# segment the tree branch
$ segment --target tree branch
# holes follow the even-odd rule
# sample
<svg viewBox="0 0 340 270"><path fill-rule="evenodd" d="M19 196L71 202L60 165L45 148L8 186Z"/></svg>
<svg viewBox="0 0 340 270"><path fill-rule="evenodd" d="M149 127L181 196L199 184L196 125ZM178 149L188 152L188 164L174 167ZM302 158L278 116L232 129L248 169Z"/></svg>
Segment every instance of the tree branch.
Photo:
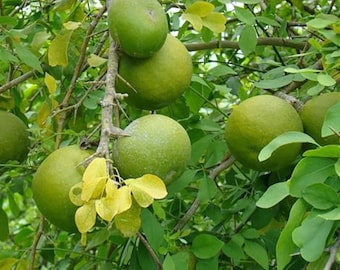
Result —
<svg viewBox="0 0 340 270"><path fill-rule="evenodd" d="M329 248L330 254L330 256L324 268L324 270L331 270L332 266L336 260L337 254L340 244L340 238L337 238L335 243Z"/></svg>
<svg viewBox="0 0 340 270"><path fill-rule="evenodd" d="M156 264L157 268L157 270L161 270L163 268L162 265L162 264L156 254L152 247L150 245L146 238L139 232L137 234L138 237L144 245L149 252L153 259Z"/></svg>
<svg viewBox="0 0 340 270"><path fill-rule="evenodd" d="M239 49L239 43L237 42L227 40L224 40L220 41L212 41L207 43L203 42L195 43L189 43L185 44L186 48L190 51L207 50L211 49L224 48ZM273 37L270 37L266 38L258 38L257 41L257 46L266 46L268 45L273 46L277 46L288 47L296 49L301 50L305 47L305 42L303 42L297 43L290 39L277 38Z"/></svg>

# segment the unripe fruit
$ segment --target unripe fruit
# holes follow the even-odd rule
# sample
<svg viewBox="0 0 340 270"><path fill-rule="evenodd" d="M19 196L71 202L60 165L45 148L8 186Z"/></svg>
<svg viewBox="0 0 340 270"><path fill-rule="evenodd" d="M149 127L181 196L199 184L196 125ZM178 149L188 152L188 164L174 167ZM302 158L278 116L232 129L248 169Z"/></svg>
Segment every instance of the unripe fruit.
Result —
<svg viewBox="0 0 340 270"><path fill-rule="evenodd" d="M184 128L174 120L164 115L153 114L141 117L132 122L124 131L131 136L121 137L116 142L113 153L114 164L123 178L136 178L146 174L155 174L167 184L173 181L182 173L190 158L191 152L191 147L190 140Z"/></svg>
<svg viewBox="0 0 340 270"><path fill-rule="evenodd" d="M76 145L71 145L59 149L51 153L40 165L34 176L32 184L33 197L38 208L43 215L54 225L66 231L72 232L77 230L74 219L75 213L77 206L72 203L69 198L69 192L71 188L82 180L82 176L85 170L82 164L83 161L91 155L91 151L82 150Z"/></svg>
<svg viewBox="0 0 340 270"><path fill-rule="evenodd" d="M225 135L226 141L231 152L238 161L248 167L260 171L269 171L276 170L288 166L296 157L300 153L301 144L297 143L285 145L276 150L268 160L261 162L258 159L258 155L262 148L268 144L271 140L285 132L290 131L303 131L302 123L298 114L292 106L286 101L275 96L267 95L261 95L249 98L242 102L234 108L227 121Z"/></svg>
<svg viewBox="0 0 340 270"><path fill-rule="evenodd" d="M11 160L20 162L24 160L27 156L29 149L29 135L26 126L22 120L13 114L5 111L0 111L0 164Z"/></svg>

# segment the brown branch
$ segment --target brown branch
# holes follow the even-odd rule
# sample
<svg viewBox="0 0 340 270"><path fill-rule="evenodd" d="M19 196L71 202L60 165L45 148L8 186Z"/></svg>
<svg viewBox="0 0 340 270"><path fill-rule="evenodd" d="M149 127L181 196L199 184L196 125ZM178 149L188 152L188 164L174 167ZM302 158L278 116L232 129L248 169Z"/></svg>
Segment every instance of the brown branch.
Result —
<svg viewBox="0 0 340 270"><path fill-rule="evenodd" d="M87 48L92 34L95 28L106 10L106 6L104 6L97 14L93 21L90 24L85 35L85 38L82 44L81 50L80 51L80 55L79 59L75 68L75 70L68 89L60 106L62 108L67 106L69 102L74 89L76 85L77 80L82 70L83 64L85 60ZM58 119L57 128L56 144L55 148L58 148L61 141L61 133L64 126L65 121L67 114L66 112L63 112Z"/></svg>
<svg viewBox="0 0 340 270"><path fill-rule="evenodd" d="M176 231L180 230L191 218L194 215L198 208L200 204L200 201L197 195L196 197L192 204L188 210L175 226L174 229ZM226 156L227 158L224 160L218 165L213 169L210 171L209 178L213 180L215 180L218 175L223 171L228 168L234 163L235 159L233 156L228 153Z"/></svg>
<svg viewBox="0 0 340 270"><path fill-rule="evenodd" d="M338 238L337 238L335 243L329 248L330 255L326 264L324 268L324 270L329 270L333 267L332 266L337 259L337 254L340 244L340 239Z"/></svg>
<svg viewBox="0 0 340 270"><path fill-rule="evenodd" d="M212 41L207 43L203 42L195 43L189 43L185 44L186 48L190 51L207 50L211 49L226 48L235 49L239 49L239 43L237 42L227 40L223 40L221 41ZM305 42L301 42L297 43L290 39L277 38L273 37L269 37L267 38L258 38L257 41L257 46L277 46L288 47L296 49L301 50L305 47Z"/></svg>
<svg viewBox="0 0 340 270"><path fill-rule="evenodd" d="M155 252L145 237L139 232L137 234L138 237L144 245L152 257L157 266L157 270L159 270L163 269L162 264L157 256Z"/></svg>
<svg viewBox="0 0 340 270"><path fill-rule="evenodd" d="M35 259L36 254L39 241L40 241L42 234L43 236L44 219L43 215L41 215L39 225L38 230L35 237L34 241L32 244L31 249L31 253L30 258L31 256L29 267L29 268L27 269L32 270L34 269Z"/></svg>

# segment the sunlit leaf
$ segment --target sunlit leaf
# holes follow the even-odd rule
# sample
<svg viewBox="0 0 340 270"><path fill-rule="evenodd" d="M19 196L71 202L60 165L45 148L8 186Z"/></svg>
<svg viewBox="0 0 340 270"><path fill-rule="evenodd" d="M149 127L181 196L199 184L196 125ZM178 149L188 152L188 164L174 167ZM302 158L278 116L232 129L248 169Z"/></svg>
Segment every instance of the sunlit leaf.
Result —
<svg viewBox="0 0 340 270"><path fill-rule="evenodd" d="M224 31L225 29L226 18L222 13L214 12L202 18L203 22L203 25L208 28L215 33L220 33Z"/></svg>
<svg viewBox="0 0 340 270"><path fill-rule="evenodd" d="M64 29L70 30L74 30L80 27L81 26L81 22L79 22L69 21L65 23L62 25L66 28Z"/></svg>
<svg viewBox="0 0 340 270"><path fill-rule="evenodd" d="M340 102L339 102L335 104L328 109L326 114L325 119L323 123L321 133L322 137L330 136L335 134L335 132L340 132L340 123L339 118L340 106Z"/></svg>
<svg viewBox="0 0 340 270"><path fill-rule="evenodd" d="M52 98L50 99L45 99L47 100L43 103L42 103L37 116L37 120L36 120L39 127L45 127L47 121L50 116L51 112L59 105L57 101Z"/></svg>
<svg viewBox="0 0 340 270"><path fill-rule="evenodd" d="M323 183L316 183L305 188L305 189L302 193L302 198L308 203L317 209L325 210L329 209L338 205L340 205L340 199L338 195L336 190L332 187Z"/></svg>
<svg viewBox="0 0 340 270"><path fill-rule="evenodd" d="M78 229L80 233L85 233L89 231L95 224L96 218L96 212L95 205L94 201L89 201L77 209L75 215L75 222Z"/></svg>
<svg viewBox="0 0 340 270"><path fill-rule="evenodd" d="M68 65L68 53L67 55L71 34L72 36L72 31L65 31L65 32L61 34L57 34L55 38L52 41L49 47L48 52L48 61L50 66L55 66L59 65L64 67Z"/></svg>
<svg viewBox="0 0 340 270"><path fill-rule="evenodd" d="M129 179L125 180L125 184L130 187L132 192L133 196L140 206L144 207L148 207L153 201L153 199L159 199L164 198L167 194L166 186L162 180L158 177L154 175L150 174L146 174L139 178L135 179Z"/></svg>
<svg viewBox="0 0 340 270"><path fill-rule="evenodd" d="M73 186L72 186L69 192L69 197L71 202L77 206L80 206L84 204L84 202L81 198L82 187L83 183L81 182L80 182Z"/></svg>
<svg viewBox="0 0 340 270"><path fill-rule="evenodd" d="M203 26L203 22L201 17L195 14L185 13L182 16L183 19L191 23L194 29L194 30L199 31L201 30Z"/></svg>
<svg viewBox="0 0 340 270"><path fill-rule="evenodd" d="M97 67L107 62L107 59L106 59L94 54L91 54L87 61L88 61L88 64L92 67Z"/></svg>
<svg viewBox="0 0 340 270"><path fill-rule="evenodd" d="M57 86L57 84L55 78L53 76L46 72L45 75L44 81L50 94L54 94L56 90Z"/></svg>
<svg viewBox="0 0 340 270"><path fill-rule="evenodd" d="M336 84L336 81L329 75L324 73L320 73L319 75L318 73L317 79L320 84L326 86L332 86Z"/></svg>
<svg viewBox="0 0 340 270"><path fill-rule="evenodd" d="M96 158L91 161L91 162L87 167L84 173L83 178L83 184L81 198L84 201L89 201L90 199L94 199L97 198L103 193L107 179L106 160L103 158Z"/></svg>
<svg viewBox="0 0 340 270"><path fill-rule="evenodd" d="M204 1L196 1L186 9L186 13L190 14L194 14L200 17L204 17L212 13L215 7L214 6L214 5L208 2Z"/></svg>
<svg viewBox="0 0 340 270"><path fill-rule="evenodd" d="M287 182L279 182L270 186L256 203L256 206L262 208L269 208L275 205L285 198L289 195L289 191Z"/></svg>
<svg viewBox="0 0 340 270"><path fill-rule="evenodd" d="M134 200L131 206L128 210L117 215L114 220L116 228L121 232L124 237L130 237L135 236L138 231L139 231L141 224L141 208Z"/></svg>
<svg viewBox="0 0 340 270"><path fill-rule="evenodd" d="M340 145L327 145L319 147L318 148L305 151L303 154L305 156L323 157L338 158L340 157Z"/></svg>

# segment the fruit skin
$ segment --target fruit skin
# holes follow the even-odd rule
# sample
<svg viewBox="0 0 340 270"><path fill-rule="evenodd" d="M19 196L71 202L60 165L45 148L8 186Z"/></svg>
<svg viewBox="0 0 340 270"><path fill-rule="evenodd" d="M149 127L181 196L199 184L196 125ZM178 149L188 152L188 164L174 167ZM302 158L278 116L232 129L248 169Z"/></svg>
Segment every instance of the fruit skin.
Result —
<svg viewBox="0 0 340 270"><path fill-rule="evenodd" d="M231 152L238 161L249 168L260 171L273 171L288 166L296 157L299 153L301 148L301 144L290 144L283 146L276 150L268 160L261 162L258 159L258 155L262 148L266 145L273 139L279 135L287 131L303 131L302 123L298 113L295 110L288 102L275 96L267 95L259 95L247 99L234 108L227 121L225 133L225 138L228 146Z"/></svg>
<svg viewBox="0 0 340 270"><path fill-rule="evenodd" d="M26 126L24 122L14 114L4 111L0 111L0 164L11 160L15 160L21 162L26 158L29 151L29 145L30 143L29 138L29 134Z"/></svg>
<svg viewBox="0 0 340 270"><path fill-rule="evenodd" d="M82 176L85 170L81 163L93 153L90 151L80 149L78 145L71 145L59 149L51 153L40 165L33 178L32 185L33 197L37 206L40 211L51 223L65 231L73 232L77 231L74 219L75 212L77 208L69 199L69 189L82 180Z"/></svg>
<svg viewBox="0 0 340 270"><path fill-rule="evenodd" d="M132 136L124 137L120 137L115 144L113 151L113 156L114 164L123 178L136 178L148 173L157 175L167 184L171 183L182 173L190 158L191 154L191 145L190 140L184 128L174 120L164 115L150 114L139 118L135 120L124 130Z"/></svg>
<svg viewBox="0 0 340 270"><path fill-rule="evenodd" d="M184 45L176 38L169 34L163 47L155 54L151 57L146 59L138 59L130 57L126 55L121 56L119 64L119 75L135 89L133 89L125 82L118 78L116 85L117 92L124 93L130 95L125 99L127 103L140 109L151 110L155 110L164 107L173 102L176 98L180 97L189 85L192 77L192 62L191 57Z"/></svg>
<svg viewBox="0 0 340 270"><path fill-rule="evenodd" d="M300 112L300 116L302 120L304 128L305 133L309 134L312 137L321 145L335 144L339 144L339 137L334 134L330 136L324 137L321 136L321 131L322 127L327 111L331 106L336 104L336 103L340 102L340 92L333 92L329 93L322 94L311 99L306 102L303 106Z"/></svg>
<svg viewBox="0 0 340 270"><path fill-rule="evenodd" d="M119 43L123 52L133 57L142 58L148 57L152 55L160 49L164 43L168 32L168 26L167 19L162 7L157 0L113 0L110 9L109 7L108 18L109 30L112 37L115 40Z"/></svg>

